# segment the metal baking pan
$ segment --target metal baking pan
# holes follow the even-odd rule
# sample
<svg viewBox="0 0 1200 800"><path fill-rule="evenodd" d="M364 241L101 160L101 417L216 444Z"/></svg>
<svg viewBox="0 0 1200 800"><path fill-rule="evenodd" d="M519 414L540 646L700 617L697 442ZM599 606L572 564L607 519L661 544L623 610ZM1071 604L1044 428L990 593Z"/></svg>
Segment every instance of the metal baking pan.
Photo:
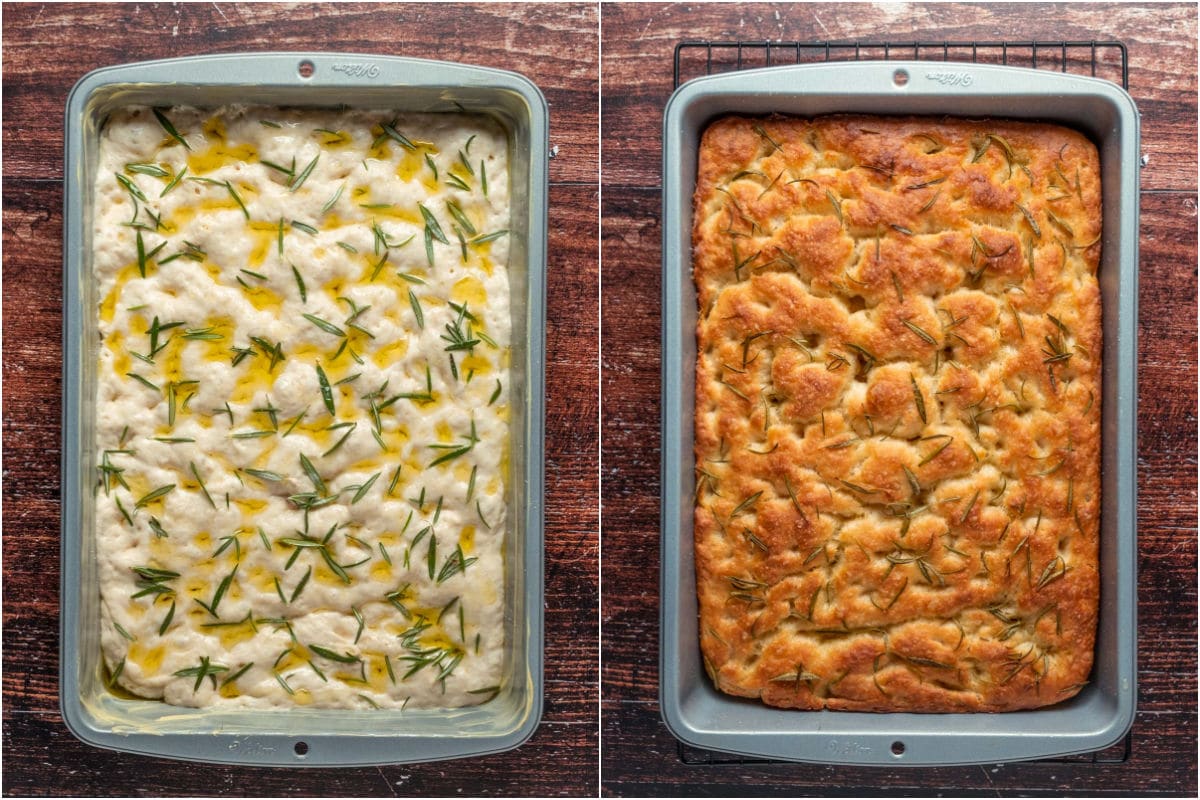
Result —
<svg viewBox="0 0 1200 800"><path fill-rule="evenodd" d="M1130 95L1109 82L1051 72L995 66L907 61L886 61L773 67L700 78L682 85L669 100L664 117L661 540L660 702L663 718L674 736L695 747L779 760L874 765L938 765L984 763L1041 758L1099 750L1120 741L1133 722L1136 692L1136 362L1140 119ZM1103 304L1101 602L1095 661L1089 685L1068 702L1036 710L994 714L883 714L781 710L717 692L701 665L692 535L694 479L693 427L696 297L691 275L692 200L700 135L710 119L728 113L812 116L837 112L1033 119L1059 123L1083 132L1099 146L1103 188L1103 255L1098 274Z"/></svg>
<svg viewBox="0 0 1200 800"><path fill-rule="evenodd" d="M516 73L443 62L371 55L266 53L183 58L118 66L92 71L78 82L68 97L65 122L64 311L62 502L61 709L69 730L89 744L123 751L203 761L260 765L331 766L418 762L499 752L521 745L537 727L542 710L543 566L544 281L546 264L548 115L544 97L533 83ZM92 443L97 340L93 319L97 302L90 268L91 197L101 125L109 112L127 104L217 106L232 103L318 107L387 108L403 111L486 113L508 132L512 194L510 278L513 321L511 467L506 551L507 652L501 693L491 702L463 709L354 712L304 709L267 713L181 708L154 701L119 698L103 682L91 481L96 466Z"/></svg>

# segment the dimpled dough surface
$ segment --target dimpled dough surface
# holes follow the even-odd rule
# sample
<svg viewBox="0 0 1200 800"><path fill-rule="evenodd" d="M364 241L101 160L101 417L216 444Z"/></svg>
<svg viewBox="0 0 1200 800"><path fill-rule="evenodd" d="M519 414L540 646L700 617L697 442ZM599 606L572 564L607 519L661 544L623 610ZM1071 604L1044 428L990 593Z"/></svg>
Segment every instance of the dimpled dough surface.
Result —
<svg viewBox="0 0 1200 800"><path fill-rule="evenodd" d="M835 116L813 119L724 117L706 129L700 151L693 242L699 312L695 426L697 482L695 536L701 643L707 670L720 690L790 708L937 712L1014 710L1057 703L1078 692L1092 666L1098 596L1100 303L1096 277L1101 235L1099 159L1089 140L1059 126L1000 121Z"/></svg>
<svg viewBox="0 0 1200 800"><path fill-rule="evenodd" d="M504 658L504 530L509 428L508 172L506 136L485 117L234 107L217 110L132 108L116 111L103 128L93 208L93 261L99 341L96 407L96 521L104 651L110 685L176 705L240 707L451 707L485 702L498 691Z"/></svg>

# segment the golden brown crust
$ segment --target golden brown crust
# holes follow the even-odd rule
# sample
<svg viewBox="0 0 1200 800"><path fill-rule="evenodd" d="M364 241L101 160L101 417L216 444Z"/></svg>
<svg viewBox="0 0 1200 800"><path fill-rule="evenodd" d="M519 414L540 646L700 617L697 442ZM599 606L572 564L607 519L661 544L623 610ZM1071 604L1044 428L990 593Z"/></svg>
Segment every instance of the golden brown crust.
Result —
<svg viewBox="0 0 1200 800"><path fill-rule="evenodd" d="M720 690L788 708L931 712L1011 710L1053 704L1077 693L1091 670L1098 602L1100 301L1096 278L1101 234L1099 159L1095 147L1079 133L1055 125L988 120L833 116L815 119L726 117L707 128L700 149L693 244L699 308L695 427L697 476L695 540L702 648L707 668Z"/></svg>

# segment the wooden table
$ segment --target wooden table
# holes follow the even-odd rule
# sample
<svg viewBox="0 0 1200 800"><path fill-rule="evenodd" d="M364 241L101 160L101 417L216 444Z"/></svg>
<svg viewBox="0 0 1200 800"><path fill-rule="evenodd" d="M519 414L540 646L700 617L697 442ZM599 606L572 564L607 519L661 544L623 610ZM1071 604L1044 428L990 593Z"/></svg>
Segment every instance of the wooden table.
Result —
<svg viewBox="0 0 1200 800"><path fill-rule="evenodd" d="M595 5L341 5L290 7L272 5L12 5L4 6L4 354L4 477L3 749L5 794L74 795L592 795L597 787L597 596L596 351L597 11ZM459 61L520 71L541 86L551 108L550 258L548 272L545 712L532 741L510 753L464 761L346 770L274 770L200 765L113 753L83 745L66 730L58 713L59 457L63 112L67 93L76 80L96 67L171 56L262 50L366 52Z"/></svg>
<svg viewBox="0 0 1200 800"><path fill-rule="evenodd" d="M1196 790L1196 159L1196 11L1193 5L909 5L877 8L861 4L606 5L602 6L604 190L602 201L603 582L602 787L606 795L995 794L1195 794ZM1139 349L1139 707L1125 764L1037 763L929 769L878 769L789 764L684 763L679 747L659 717L657 698L659 422L660 228L662 109L672 90L672 52L677 41L701 38L755 40L936 40L1121 39L1129 46L1130 90L1143 116L1143 150ZM708 757L689 751L689 763Z"/></svg>

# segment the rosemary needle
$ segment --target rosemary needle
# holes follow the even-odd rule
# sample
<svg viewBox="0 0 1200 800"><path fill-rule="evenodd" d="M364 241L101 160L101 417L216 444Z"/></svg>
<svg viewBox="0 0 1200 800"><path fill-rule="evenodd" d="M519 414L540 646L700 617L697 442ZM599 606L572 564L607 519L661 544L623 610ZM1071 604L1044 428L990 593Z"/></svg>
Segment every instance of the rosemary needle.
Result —
<svg viewBox="0 0 1200 800"><path fill-rule="evenodd" d="M174 139L182 145L188 150L192 150L190 146L184 138L179 133L171 122L159 108L152 109L154 115L160 124L170 137Z"/></svg>
<svg viewBox="0 0 1200 800"><path fill-rule="evenodd" d="M320 365L315 366L323 402L330 415L336 417L336 412L332 390L331 386L325 373Z"/></svg>
<svg viewBox="0 0 1200 800"><path fill-rule="evenodd" d="M311 174L321 156L319 152L308 165L304 168L302 172L293 179L289 185L289 189L294 192L301 187Z"/></svg>

